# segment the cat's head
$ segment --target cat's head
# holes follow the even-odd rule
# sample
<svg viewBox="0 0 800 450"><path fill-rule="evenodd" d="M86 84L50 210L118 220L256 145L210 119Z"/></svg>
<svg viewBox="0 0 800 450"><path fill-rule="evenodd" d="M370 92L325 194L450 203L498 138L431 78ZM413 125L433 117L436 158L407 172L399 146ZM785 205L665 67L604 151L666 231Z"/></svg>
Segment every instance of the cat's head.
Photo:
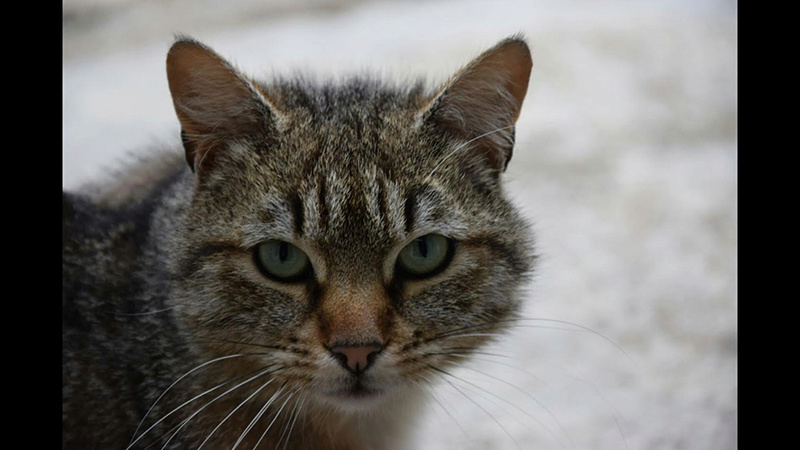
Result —
<svg viewBox="0 0 800 450"><path fill-rule="evenodd" d="M179 39L167 57L168 80L182 131L187 163L195 174L193 198L180 233L174 266L179 316L208 360L237 354L220 364L231 379L261 370L273 385L304 392L317 402L364 411L408 387L433 380L506 327L521 306L519 294L533 263L529 226L504 195L500 179L512 155L514 128L527 88L531 67L530 51L522 39L514 37L500 42L464 67L436 91L428 92L421 85L394 87L365 77L318 85L295 79L260 83L245 76L209 48L191 39Z"/></svg>

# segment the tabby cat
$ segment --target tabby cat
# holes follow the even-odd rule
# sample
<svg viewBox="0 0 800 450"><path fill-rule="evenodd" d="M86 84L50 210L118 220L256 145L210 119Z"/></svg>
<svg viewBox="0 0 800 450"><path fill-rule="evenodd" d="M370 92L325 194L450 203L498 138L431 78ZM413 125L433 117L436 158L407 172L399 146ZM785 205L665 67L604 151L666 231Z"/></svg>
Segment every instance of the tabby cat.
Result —
<svg viewBox="0 0 800 450"><path fill-rule="evenodd" d="M524 39L514 35L482 53L435 91L420 83L399 86L364 76L317 84L297 78L260 82L246 76L205 45L190 38L178 38L166 56L168 82L181 128L183 150L144 156L109 182L63 196L63 384L62 443L67 449L204 448L404 449L431 385L502 330L520 309L520 292L534 264L530 226L504 195L501 177L513 153L514 126L527 90L532 61Z"/></svg>

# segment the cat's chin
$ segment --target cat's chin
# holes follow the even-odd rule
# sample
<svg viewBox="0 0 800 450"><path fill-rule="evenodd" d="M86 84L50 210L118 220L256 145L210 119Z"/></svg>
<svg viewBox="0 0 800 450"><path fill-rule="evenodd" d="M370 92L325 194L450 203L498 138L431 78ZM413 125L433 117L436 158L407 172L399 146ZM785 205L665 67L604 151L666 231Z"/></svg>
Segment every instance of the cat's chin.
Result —
<svg viewBox="0 0 800 450"><path fill-rule="evenodd" d="M372 413L379 409L392 396L394 389L389 390L358 387L352 388L345 388L338 390L325 392L321 397L324 402L342 411L355 414L364 413Z"/></svg>

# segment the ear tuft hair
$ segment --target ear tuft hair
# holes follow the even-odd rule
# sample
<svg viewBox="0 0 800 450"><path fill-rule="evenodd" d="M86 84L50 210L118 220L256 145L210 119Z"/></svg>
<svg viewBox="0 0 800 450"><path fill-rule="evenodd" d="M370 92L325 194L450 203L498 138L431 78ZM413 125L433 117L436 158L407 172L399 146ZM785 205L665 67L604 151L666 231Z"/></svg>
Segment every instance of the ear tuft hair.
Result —
<svg viewBox="0 0 800 450"><path fill-rule="evenodd" d="M495 169L505 170L513 151L514 127L527 92L532 66L531 54L527 44L519 34L503 40L474 59L448 81L423 112L423 120L462 139L480 141L476 144Z"/></svg>
<svg viewBox="0 0 800 450"><path fill-rule="evenodd" d="M222 141L234 136L253 134L269 125L275 118L275 113L259 88L223 58L205 45L189 37L180 36L168 52L166 64L168 81L175 109L182 128L181 135L185 150L187 162L193 170L197 170L199 166Z"/></svg>

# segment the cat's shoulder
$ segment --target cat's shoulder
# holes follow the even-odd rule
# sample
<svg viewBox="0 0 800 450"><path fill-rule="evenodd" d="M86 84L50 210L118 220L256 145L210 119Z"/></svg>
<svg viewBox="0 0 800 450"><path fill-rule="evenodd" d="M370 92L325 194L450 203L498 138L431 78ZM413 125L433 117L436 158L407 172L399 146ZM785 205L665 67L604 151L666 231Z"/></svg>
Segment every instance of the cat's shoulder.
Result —
<svg viewBox="0 0 800 450"><path fill-rule="evenodd" d="M84 271L86 267L105 270L111 270L107 266L124 264L135 259L149 237L152 224L153 213L165 203L172 201L181 191L178 187L188 178L185 173L189 171L181 153L173 151L157 151L134 156L116 168L107 172L101 181L70 191L62 191L62 251L65 267L72 265L79 271Z"/></svg>
<svg viewBox="0 0 800 450"><path fill-rule="evenodd" d="M98 206L108 210L127 211L134 209L144 203L155 201L167 190L168 186L190 175L182 150L175 147L164 147L129 155L119 161L115 167L109 170L101 180L92 186L87 186L84 190Z"/></svg>

